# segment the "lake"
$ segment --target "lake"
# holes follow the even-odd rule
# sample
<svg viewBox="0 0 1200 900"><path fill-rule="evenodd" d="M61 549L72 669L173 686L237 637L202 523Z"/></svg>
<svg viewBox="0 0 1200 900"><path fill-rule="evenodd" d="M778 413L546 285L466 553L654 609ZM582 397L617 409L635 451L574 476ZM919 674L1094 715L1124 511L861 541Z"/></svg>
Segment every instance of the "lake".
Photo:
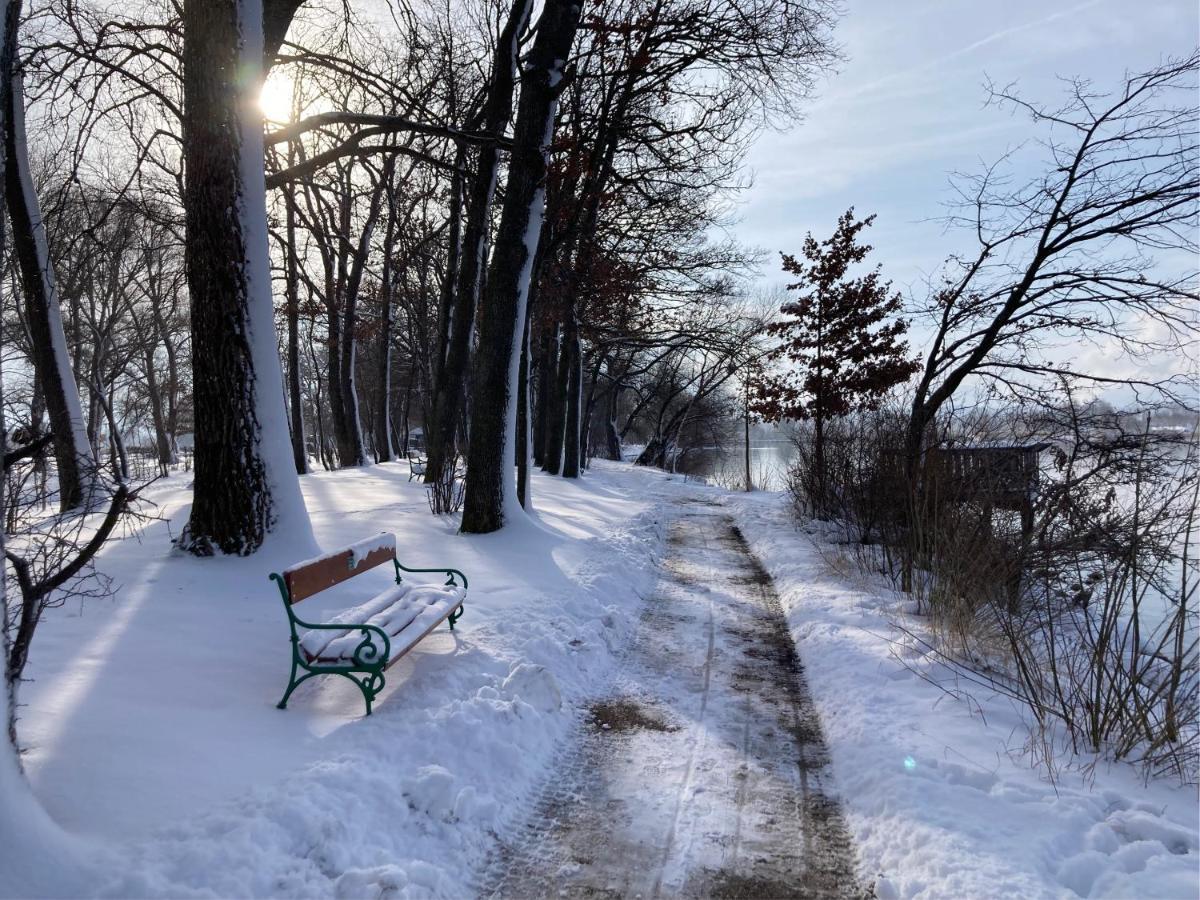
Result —
<svg viewBox="0 0 1200 900"><path fill-rule="evenodd" d="M743 487L745 470L744 443L722 448L708 448L690 451L677 470L685 474L703 478L713 484L731 488ZM759 441L751 440L751 473L755 489L778 491L786 489L787 472L796 456L795 448L789 439L766 439Z"/></svg>

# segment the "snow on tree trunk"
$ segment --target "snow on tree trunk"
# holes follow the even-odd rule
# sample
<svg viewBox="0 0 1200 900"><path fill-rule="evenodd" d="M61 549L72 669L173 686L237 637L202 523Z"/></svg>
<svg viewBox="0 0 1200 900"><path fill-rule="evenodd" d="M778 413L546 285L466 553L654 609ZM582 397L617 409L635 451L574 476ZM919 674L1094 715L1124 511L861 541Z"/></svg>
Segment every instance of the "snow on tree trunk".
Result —
<svg viewBox="0 0 1200 900"><path fill-rule="evenodd" d="M523 332L531 277L544 211L547 156L564 69L578 24L582 6L572 0L548 0L538 22L536 36L521 77L522 85L502 214L487 280L487 293L479 324L479 348L472 376L472 415L462 531L477 533L493 532L522 512L514 491L516 403L520 356L518 351Z"/></svg>
<svg viewBox="0 0 1200 900"><path fill-rule="evenodd" d="M80 404L80 397L67 347L56 284L39 203L30 172L25 127L23 77L10 56L0 77L5 85L5 117L6 199L12 226L13 247L20 271L34 368L43 393L54 442L62 510L87 504L95 484L96 464ZM16 45L18 23L12 14L6 24L6 37Z"/></svg>
<svg viewBox="0 0 1200 900"><path fill-rule="evenodd" d="M261 113L257 101L263 73L262 0L209 0L184 4L184 95L183 148L185 175L186 258L192 320L195 427L195 493L190 518L179 545L198 555L221 553L247 555L260 548L270 533L286 534L289 550L301 554L315 546L292 455L274 322L267 238Z"/></svg>
<svg viewBox="0 0 1200 900"><path fill-rule="evenodd" d="M532 495L530 477L532 466L532 443L530 373L531 365L530 347L531 317L527 306L520 353L521 354L518 381L518 399L516 440L517 478L517 494L520 505L527 512L532 511Z"/></svg>

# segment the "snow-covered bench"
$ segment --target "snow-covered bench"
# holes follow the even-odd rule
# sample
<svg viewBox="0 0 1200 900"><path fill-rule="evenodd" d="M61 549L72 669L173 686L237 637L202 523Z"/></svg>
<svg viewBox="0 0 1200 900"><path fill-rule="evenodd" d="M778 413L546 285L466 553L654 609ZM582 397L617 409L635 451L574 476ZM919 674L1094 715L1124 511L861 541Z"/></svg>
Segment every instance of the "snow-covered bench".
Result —
<svg viewBox="0 0 1200 900"><path fill-rule="evenodd" d="M284 709L295 687L315 675L336 674L354 681L362 691L369 716L374 699L384 687L384 672L443 621L448 620L451 630L462 615L468 581L461 571L448 568L411 569L397 562L394 534L382 534L270 575L281 591L291 632L292 664L288 687L277 708ZM303 600L389 561L395 566L397 584L361 604L338 613L325 623L310 623L296 616L293 607ZM402 573L441 573L448 576L444 586L404 582Z"/></svg>
<svg viewBox="0 0 1200 900"><path fill-rule="evenodd" d="M411 482L416 477L424 478L426 472L427 460L414 451L410 451L407 455L410 471L409 481Z"/></svg>

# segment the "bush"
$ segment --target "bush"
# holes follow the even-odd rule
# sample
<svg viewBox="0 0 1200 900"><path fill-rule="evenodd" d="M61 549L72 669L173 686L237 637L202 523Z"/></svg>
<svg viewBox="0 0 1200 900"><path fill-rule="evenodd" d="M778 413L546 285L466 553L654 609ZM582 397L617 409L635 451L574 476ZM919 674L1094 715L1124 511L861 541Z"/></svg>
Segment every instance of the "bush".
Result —
<svg viewBox="0 0 1200 900"><path fill-rule="evenodd" d="M850 417L826 429L826 472L821 488L812 475L811 428L796 431L797 462L790 474L790 494L798 515L830 520L862 569L888 576L897 589L906 580L917 611L927 617L932 651L960 675L1011 697L1030 711L1039 747L1045 748L1053 735L1063 736L1072 750L1139 762L1152 772L1170 771L1189 783L1197 777L1198 701L1195 528L1198 484L1195 441L1156 438L1147 425L1138 431L1110 415L1100 422L1070 406L1038 413L1036 428L1048 445L1053 467L1026 502L1008 490L1011 474L999 465L974 469L956 480L945 473L947 455L927 454L920 482L912 489L901 475L903 416L888 410ZM1011 442L1028 442L1029 428L1013 413L938 423L939 443L981 444L1004 433Z"/></svg>

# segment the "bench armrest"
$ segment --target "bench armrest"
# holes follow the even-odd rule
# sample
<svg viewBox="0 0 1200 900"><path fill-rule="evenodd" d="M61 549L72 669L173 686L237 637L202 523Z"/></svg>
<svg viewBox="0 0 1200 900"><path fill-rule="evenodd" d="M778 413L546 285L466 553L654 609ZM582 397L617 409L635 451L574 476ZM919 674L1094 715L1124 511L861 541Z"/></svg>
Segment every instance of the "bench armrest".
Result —
<svg viewBox="0 0 1200 900"><path fill-rule="evenodd" d="M365 624L343 623L308 623L294 616L295 624L309 630L360 631L364 638L355 649L352 659L356 666L373 666L385 663L390 659L390 639L384 631L376 626Z"/></svg>
<svg viewBox="0 0 1200 900"><path fill-rule="evenodd" d="M400 583L402 579L400 573L401 571L409 573L438 573L445 574L448 578L445 586L458 586L455 577L461 579L461 586L465 589L469 587L467 577L461 571L453 568L444 568L440 567L432 568L409 568L400 563L397 558L395 562L397 573L397 583Z"/></svg>

